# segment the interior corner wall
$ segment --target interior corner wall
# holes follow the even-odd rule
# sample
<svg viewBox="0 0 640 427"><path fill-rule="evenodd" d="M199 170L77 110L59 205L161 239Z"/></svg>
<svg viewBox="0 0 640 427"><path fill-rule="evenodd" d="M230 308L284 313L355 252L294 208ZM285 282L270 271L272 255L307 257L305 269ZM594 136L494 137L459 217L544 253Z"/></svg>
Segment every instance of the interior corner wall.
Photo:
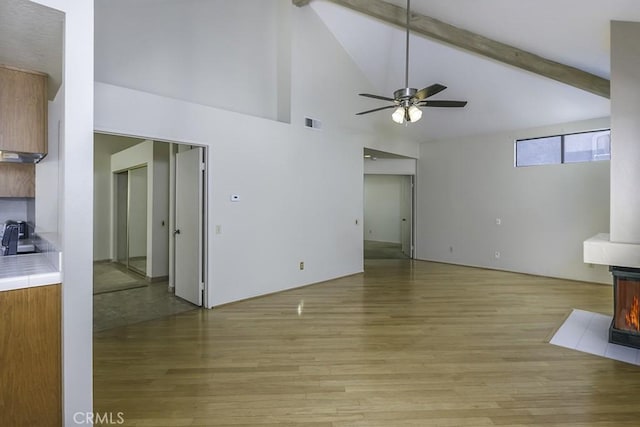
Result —
<svg viewBox="0 0 640 427"><path fill-rule="evenodd" d="M358 96L359 92L376 92L366 76L341 45L312 7L297 7L289 4L292 12L291 39L291 125L303 126L307 117L321 122L321 130L312 130L318 132L331 130L345 134L370 135L364 146L373 149L415 158L418 154L418 145L412 137L408 136L406 129L377 115L354 116L354 112L369 108L369 102Z"/></svg>
<svg viewBox="0 0 640 427"><path fill-rule="evenodd" d="M537 137L605 128L609 128L609 118L586 121L492 135L470 137L422 144L418 164L416 257L420 259L592 282L610 283L611 279L606 267L583 264L582 241L609 228L609 161L525 167L514 167L514 141L520 138Z"/></svg>
<svg viewBox="0 0 640 427"><path fill-rule="evenodd" d="M163 278L169 276L169 240L170 236L169 221L169 144L155 141L153 149L153 184L152 189L153 193L152 198L153 202L151 210L151 241L153 257L153 262L150 266L150 271L147 275L153 278Z"/></svg>
<svg viewBox="0 0 640 427"><path fill-rule="evenodd" d="M291 123L291 35L292 13L291 2L288 0L278 0L277 16L278 14L277 38L277 120L286 123Z"/></svg>

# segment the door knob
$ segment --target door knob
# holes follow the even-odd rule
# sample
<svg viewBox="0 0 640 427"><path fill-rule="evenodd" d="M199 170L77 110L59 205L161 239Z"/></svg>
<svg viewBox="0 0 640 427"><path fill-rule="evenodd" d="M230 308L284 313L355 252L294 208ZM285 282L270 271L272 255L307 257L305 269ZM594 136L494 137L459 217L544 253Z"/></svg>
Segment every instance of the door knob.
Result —
<svg viewBox="0 0 640 427"><path fill-rule="evenodd" d="M174 235L180 234L180 229L176 229L174 232Z"/></svg>

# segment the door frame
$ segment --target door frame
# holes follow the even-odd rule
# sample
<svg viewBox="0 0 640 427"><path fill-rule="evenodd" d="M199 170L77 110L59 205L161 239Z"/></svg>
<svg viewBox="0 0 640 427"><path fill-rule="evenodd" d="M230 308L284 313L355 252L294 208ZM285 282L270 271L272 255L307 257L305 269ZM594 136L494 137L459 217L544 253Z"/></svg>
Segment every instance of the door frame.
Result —
<svg viewBox="0 0 640 427"><path fill-rule="evenodd" d="M380 173L374 172L368 173L365 171L362 182L363 184L363 197L362 214L363 232L362 239L364 243L366 232L364 228L365 207L364 190L364 183L366 175L375 176L390 176L409 177L409 195L408 200L410 204L409 211L411 215L411 220L407 222L409 226L410 254L408 259L415 259L415 248L416 200L416 193L415 189L416 185L416 174L404 173L401 172L397 173ZM403 236L401 232L401 245ZM364 247L363 249L363 260L364 258Z"/></svg>
<svg viewBox="0 0 640 427"><path fill-rule="evenodd" d="M175 179L175 171L174 166L175 158L172 147L176 147L180 145L195 146L203 148L203 161L205 168L203 175L203 209L202 240L202 267L201 272L203 279L203 303L202 307L209 308L210 283L209 282L210 275L208 258L210 251L210 241L207 237L209 232L209 216L210 212L209 207L210 200L209 195L209 165L210 147L203 144L196 144L175 140L171 140L149 136L109 131L94 128L94 134L100 134L155 141L170 144L170 154L169 158L170 164L169 207L169 230L175 230L175 181L170 181ZM174 268L173 264L176 260L172 257L173 245L173 240L170 235L169 240L169 265L170 277L169 282L172 286L171 277L171 273ZM115 212L112 208L110 214L111 215L110 224L113 225ZM110 233L113 243L115 230L112 229ZM111 254L115 254L115 248L111 247ZM113 190L113 180L111 189Z"/></svg>

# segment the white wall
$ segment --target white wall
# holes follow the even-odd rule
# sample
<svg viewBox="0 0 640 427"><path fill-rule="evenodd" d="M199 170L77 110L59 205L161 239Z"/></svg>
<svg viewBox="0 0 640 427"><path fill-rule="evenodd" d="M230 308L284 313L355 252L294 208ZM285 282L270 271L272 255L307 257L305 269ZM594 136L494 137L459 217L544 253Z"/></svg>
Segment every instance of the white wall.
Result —
<svg viewBox="0 0 640 427"><path fill-rule="evenodd" d="M278 49L286 42L278 40L278 31L284 31L283 38L288 41L286 16L281 18L278 13L278 0L248 0L238 1L218 0L196 1L144 0L96 0L95 4L96 12L96 73L94 80L212 106L276 120L278 113ZM289 86L290 80L280 84ZM281 60L286 67L286 57Z"/></svg>
<svg viewBox="0 0 640 427"><path fill-rule="evenodd" d="M47 140L48 152L47 156L36 165L36 183L35 214L35 223L37 232L50 237L55 235L55 240L58 240L59 225L60 217L59 213L61 205L60 192L63 185L61 181L60 142L64 103L64 84L53 100L48 102L48 136Z"/></svg>
<svg viewBox="0 0 640 427"><path fill-rule="evenodd" d="M403 188L406 184L404 176L394 175L364 175L364 239L374 241L396 243L401 243L402 235L402 221L403 215L406 211L403 205Z"/></svg>
<svg viewBox="0 0 640 427"><path fill-rule="evenodd" d="M612 242L631 243L640 244L640 192L637 187L640 180L640 95L640 45L637 41L640 37L640 23L613 21L611 25L611 119L612 123L611 164L611 209L610 238Z"/></svg>
<svg viewBox="0 0 640 427"><path fill-rule="evenodd" d="M607 118L508 133L421 144L421 157L418 163L417 258L579 280L610 283L610 275L605 266L590 266L582 262L582 242L587 238L608 228L609 220L609 161L514 168L514 139L604 128L610 126ZM500 251L500 258L496 260L495 251ZM496 218L501 218L501 225L496 225Z"/></svg>
<svg viewBox="0 0 640 427"><path fill-rule="evenodd" d="M97 261L111 260L111 228L112 220L111 197L112 174L111 171L111 155L116 152L121 151L134 145L139 144L143 140L96 133L94 137L94 211L93 232L94 238L93 259Z"/></svg>
<svg viewBox="0 0 640 427"><path fill-rule="evenodd" d="M209 232L207 239L209 246L208 272L211 286L207 305L211 306L342 276L362 271L362 227L354 222L362 217L362 147L365 139L359 136L310 131L303 128L201 106L107 85L96 84L96 128L105 131L117 130L122 133L208 146ZM242 200L238 203L229 202L230 194L239 194ZM298 270L299 261L305 261L305 271ZM217 225L221 226L223 234L213 234ZM326 164L332 164L330 175L326 173ZM181 117L178 123L171 121L169 117ZM307 162L308 157L318 161Z"/></svg>
<svg viewBox="0 0 640 427"><path fill-rule="evenodd" d="M339 129L343 131L375 133L365 146L415 158L419 151L404 127L397 126L390 120L380 123L373 115L356 117L354 113L370 106L367 100L357 96L358 92L375 90L312 8L294 6L290 0L245 0L233 2L221 0L183 0L179 2L164 0L96 0L96 81L129 88L180 100L302 126L306 116L322 121L323 129ZM118 32L110 30L117 26Z"/></svg>
<svg viewBox="0 0 640 427"><path fill-rule="evenodd" d="M92 160L93 151L93 2L70 0L37 0L37 3L65 12L64 33L64 58L61 125L59 168L61 185L58 189L59 203L59 232L61 236L60 247L62 251L62 336L63 378L62 384L63 402L63 425L74 425L73 416L79 412L91 412L93 407L92 372L92 245L92 235L86 231L92 230L93 214Z"/></svg>
<svg viewBox="0 0 640 427"><path fill-rule="evenodd" d="M151 205L151 211L150 224L148 224L151 240L150 242L151 246L152 261L148 266L147 276L154 278L166 278L169 274L169 240L171 235L169 225L169 190L170 183L169 178L169 144L160 142L154 142L152 170L153 172L153 184L150 188L153 193L150 195Z"/></svg>
<svg viewBox="0 0 640 427"><path fill-rule="evenodd" d="M416 159L392 159L380 158L373 160L365 157L364 164L364 170L365 174L375 174L382 175L380 174L395 175L416 175L417 166Z"/></svg>

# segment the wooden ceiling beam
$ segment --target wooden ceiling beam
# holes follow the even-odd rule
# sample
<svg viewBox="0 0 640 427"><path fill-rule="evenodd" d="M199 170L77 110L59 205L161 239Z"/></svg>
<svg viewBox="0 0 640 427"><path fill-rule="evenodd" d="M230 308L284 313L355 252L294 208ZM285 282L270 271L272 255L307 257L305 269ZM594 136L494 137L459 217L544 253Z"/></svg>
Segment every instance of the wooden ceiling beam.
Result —
<svg viewBox="0 0 640 427"><path fill-rule="evenodd" d="M446 23L431 17L411 12L410 27L412 32L492 59L560 82L586 91L605 98L610 98L610 81L606 79L571 66L566 65L491 39ZM380 0L331 0L329 1L399 27L406 28L406 9ZM302 6L308 4L310 0L292 0L295 5Z"/></svg>

